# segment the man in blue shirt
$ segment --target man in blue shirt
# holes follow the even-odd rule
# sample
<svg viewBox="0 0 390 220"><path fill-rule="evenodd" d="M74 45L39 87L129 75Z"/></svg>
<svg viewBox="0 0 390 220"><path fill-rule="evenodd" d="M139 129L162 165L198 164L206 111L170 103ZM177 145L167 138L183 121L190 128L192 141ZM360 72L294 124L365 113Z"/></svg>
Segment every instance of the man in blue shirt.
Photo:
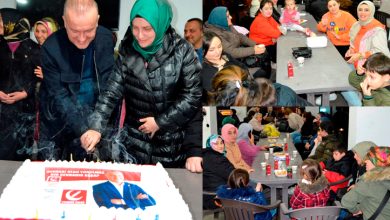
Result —
<svg viewBox="0 0 390 220"><path fill-rule="evenodd" d="M192 44L197 54L197 55L200 62L201 64L203 60L203 22L201 19L197 18L191 18L186 22L184 31L185 39Z"/></svg>

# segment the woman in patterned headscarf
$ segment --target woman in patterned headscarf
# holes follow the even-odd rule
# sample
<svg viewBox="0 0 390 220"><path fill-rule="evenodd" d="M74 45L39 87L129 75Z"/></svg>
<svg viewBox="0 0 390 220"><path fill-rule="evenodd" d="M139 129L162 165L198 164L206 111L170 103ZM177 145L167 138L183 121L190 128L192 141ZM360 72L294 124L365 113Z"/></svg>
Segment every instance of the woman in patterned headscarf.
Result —
<svg viewBox="0 0 390 220"><path fill-rule="evenodd" d="M83 145L90 149L94 149L94 143L101 138L99 132L104 128L116 102L124 98L126 103L126 114L124 122L124 144L128 153L135 157L137 163L146 164L161 162L165 167L182 167L185 162L187 168L192 164L200 168L201 157L196 156L192 153L194 149L186 149L183 144L186 126L192 126L191 120L201 109L201 99L202 91L200 81L200 74L201 66L192 45L178 35L170 24L173 16L171 7L166 0L136 0L130 15L130 26L122 42L116 68L115 67L108 82L107 89L100 97L95 109L95 119L90 130L81 137Z"/></svg>
<svg viewBox="0 0 390 220"><path fill-rule="evenodd" d="M0 12L2 19L2 30L4 42L0 44L0 159L15 160L22 160L26 159L26 151L31 145L34 117L34 88L35 82L34 69L39 63L39 52L38 45L29 38L30 25L27 19L22 16L16 9L2 8Z"/></svg>

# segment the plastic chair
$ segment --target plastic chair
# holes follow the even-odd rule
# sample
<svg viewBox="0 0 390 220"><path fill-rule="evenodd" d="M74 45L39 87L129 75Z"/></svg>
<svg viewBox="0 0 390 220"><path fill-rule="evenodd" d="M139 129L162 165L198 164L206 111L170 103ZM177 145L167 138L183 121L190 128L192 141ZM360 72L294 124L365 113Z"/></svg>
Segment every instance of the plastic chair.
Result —
<svg viewBox="0 0 390 220"><path fill-rule="evenodd" d="M203 210L203 217L210 215L213 215L214 220L218 220L220 215L219 214L223 212L223 209L221 208L215 208L217 209ZM216 192L203 191L203 195L208 195L216 197L214 196L216 196Z"/></svg>
<svg viewBox="0 0 390 220"><path fill-rule="evenodd" d="M291 218L294 218L302 220L336 220L339 216L342 207L339 201L335 201L336 206L314 207L310 208L306 208L291 210L290 211L286 205L287 204L281 203L280 208L281 215L288 215L290 219Z"/></svg>
<svg viewBox="0 0 390 220"><path fill-rule="evenodd" d="M237 200L230 199L218 198L221 202L225 215L225 220L254 220L254 216L255 214L265 212L275 208L277 209L281 202L282 201L278 200L273 204L269 205L259 205L252 203L245 202ZM275 218L278 216L276 213Z"/></svg>

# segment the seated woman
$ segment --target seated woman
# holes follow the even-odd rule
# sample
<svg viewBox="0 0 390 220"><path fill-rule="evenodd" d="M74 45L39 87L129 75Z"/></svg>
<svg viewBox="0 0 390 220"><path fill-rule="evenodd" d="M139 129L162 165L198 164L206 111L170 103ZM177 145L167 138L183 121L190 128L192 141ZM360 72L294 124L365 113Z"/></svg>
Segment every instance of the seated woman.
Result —
<svg viewBox="0 0 390 220"><path fill-rule="evenodd" d="M387 44L387 40L385 26L378 21L374 18L375 8L374 4L370 1L363 1L357 6L358 21L351 26L350 35L350 46L348 50L345 55L348 63L353 64L354 68L358 71L363 72L361 69L367 58L374 53L381 52L390 58L390 53ZM356 91L349 91L341 93L347 101L349 105L359 106L363 105L361 101L358 97Z"/></svg>
<svg viewBox="0 0 390 220"><path fill-rule="evenodd" d="M237 134L238 130L234 125L230 124L226 124L222 127L221 131L222 135L221 135L225 142L226 152L226 156L232 165L236 168L244 169L248 171L248 172L252 172L255 170L243 160L242 157L240 150L237 143Z"/></svg>
<svg viewBox="0 0 390 220"><path fill-rule="evenodd" d="M262 78L255 79L243 69L234 65L232 65L224 68L215 75L212 81L212 89L209 93L209 105L228 106L265 106L269 105L284 106L306 106L310 104L301 98L289 87L276 83L272 84L269 80Z"/></svg>
<svg viewBox="0 0 390 220"><path fill-rule="evenodd" d="M343 57L349 48L350 39L349 34L350 29L357 20L349 13L340 9L340 0L328 0L327 6L329 11L322 16L321 21L317 25L318 31L326 33L329 40L334 44L336 48Z"/></svg>
<svg viewBox="0 0 390 220"><path fill-rule="evenodd" d="M268 204L265 198L264 193L262 193L262 187L261 183L257 183L255 190L249 184L249 174L246 170L240 169L234 169L231 173L227 182L227 185L223 185L218 188L217 193L217 197L237 200L256 204L261 205L266 205ZM271 220L276 213L276 209L271 211L267 211L262 213L255 214L255 220Z"/></svg>
<svg viewBox="0 0 390 220"><path fill-rule="evenodd" d="M206 148L202 151L203 161L203 191L215 192L218 186L226 183L230 174L234 169L234 167L225 156L226 151L224 142L221 136L213 134L206 140ZM215 196L213 195L203 195L203 209L213 209L217 208L213 200Z"/></svg>
<svg viewBox="0 0 390 220"><path fill-rule="evenodd" d="M286 30L282 28L275 20L272 16L273 10L273 6L274 4L272 0L263 0L260 4L260 11L254 20L251 25L249 34L249 38L256 42L258 44L264 44L266 47L266 49L270 56L272 61L276 64L276 43L277 39L282 33L286 33Z"/></svg>
<svg viewBox="0 0 390 220"><path fill-rule="evenodd" d="M253 161L257 155L260 150L267 150L266 146L257 146L255 145L254 136L252 132L253 128L250 124L246 123L241 123L238 129L238 136L237 141L242 157L242 158L247 164L252 165Z"/></svg>
<svg viewBox="0 0 390 220"><path fill-rule="evenodd" d="M358 90L362 92L363 96L363 106L390 106L390 58L382 53L375 53L369 57L363 67L365 71L364 72L356 71L358 72L352 71L349 76L349 83L353 86Z"/></svg>
<svg viewBox="0 0 390 220"><path fill-rule="evenodd" d="M204 25L204 32L213 32L217 34L222 39L222 43L224 51L229 54L236 59L240 58L244 58L252 55L259 54L263 54L266 48L257 46L255 42L251 40L246 36L239 33L235 30L231 21L232 17L231 17L227 8L222 6L218 6L213 9L210 13L208 20Z"/></svg>
<svg viewBox="0 0 390 220"><path fill-rule="evenodd" d="M218 35L213 32L205 32L203 38L204 43L203 44L203 49L204 55L203 53L204 60L202 66L201 76L202 80L202 86L204 90L209 91L211 90L211 81L215 74L223 68L230 65L235 65L239 66L247 71L247 67L242 63L234 58L229 54L223 51L223 47L222 40ZM266 72L260 68L260 69L256 71L253 75L255 78L260 77L264 77L269 79L271 72Z"/></svg>

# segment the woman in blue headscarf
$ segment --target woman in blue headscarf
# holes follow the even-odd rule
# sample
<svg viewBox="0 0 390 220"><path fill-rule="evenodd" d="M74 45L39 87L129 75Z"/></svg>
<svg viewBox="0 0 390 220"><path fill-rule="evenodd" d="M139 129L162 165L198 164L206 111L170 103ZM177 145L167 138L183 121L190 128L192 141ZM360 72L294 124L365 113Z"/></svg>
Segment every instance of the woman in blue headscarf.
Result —
<svg viewBox="0 0 390 220"><path fill-rule="evenodd" d="M224 141L222 137L216 134L212 134L206 141L206 147L203 151L203 191L211 192L215 192L218 186L226 184L227 181L230 174L234 169L233 165L229 161L225 156L225 146ZM213 201L214 195L203 195L203 209L212 209L217 208Z"/></svg>
<svg viewBox="0 0 390 220"><path fill-rule="evenodd" d="M94 150L96 142L100 139L100 134L105 126L116 103L124 98L126 105L126 113L123 130L115 140L120 142L120 146L125 146L119 157L132 156L131 162L142 164L153 164L160 162L166 167L181 167L190 163L201 169L201 149L189 149L183 146L187 127L198 125L190 122L201 109L201 97L202 93L199 74L201 66L191 45L177 34L170 24L172 19L172 9L167 0L136 0L130 14L130 25L120 47L118 60L109 80L106 90L101 94L97 103L90 128L81 138L82 143L87 151ZM113 159L122 161L121 157Z"/></svg>
<svg viewBox="0 0 390 220"><path fill-rule="evenodd" d="M218 6L211 11L207 21L204 26L204 32L214 32L222 39L222 43L224 51L229 54L234 58L244 58L252 55L259 54L263 54L265 51L265 47L261 46L257 46L255 42L250 39L246 36L236 31L236 29L234 28L231 20L232 18L227 8L222 6Z"/></svg>

